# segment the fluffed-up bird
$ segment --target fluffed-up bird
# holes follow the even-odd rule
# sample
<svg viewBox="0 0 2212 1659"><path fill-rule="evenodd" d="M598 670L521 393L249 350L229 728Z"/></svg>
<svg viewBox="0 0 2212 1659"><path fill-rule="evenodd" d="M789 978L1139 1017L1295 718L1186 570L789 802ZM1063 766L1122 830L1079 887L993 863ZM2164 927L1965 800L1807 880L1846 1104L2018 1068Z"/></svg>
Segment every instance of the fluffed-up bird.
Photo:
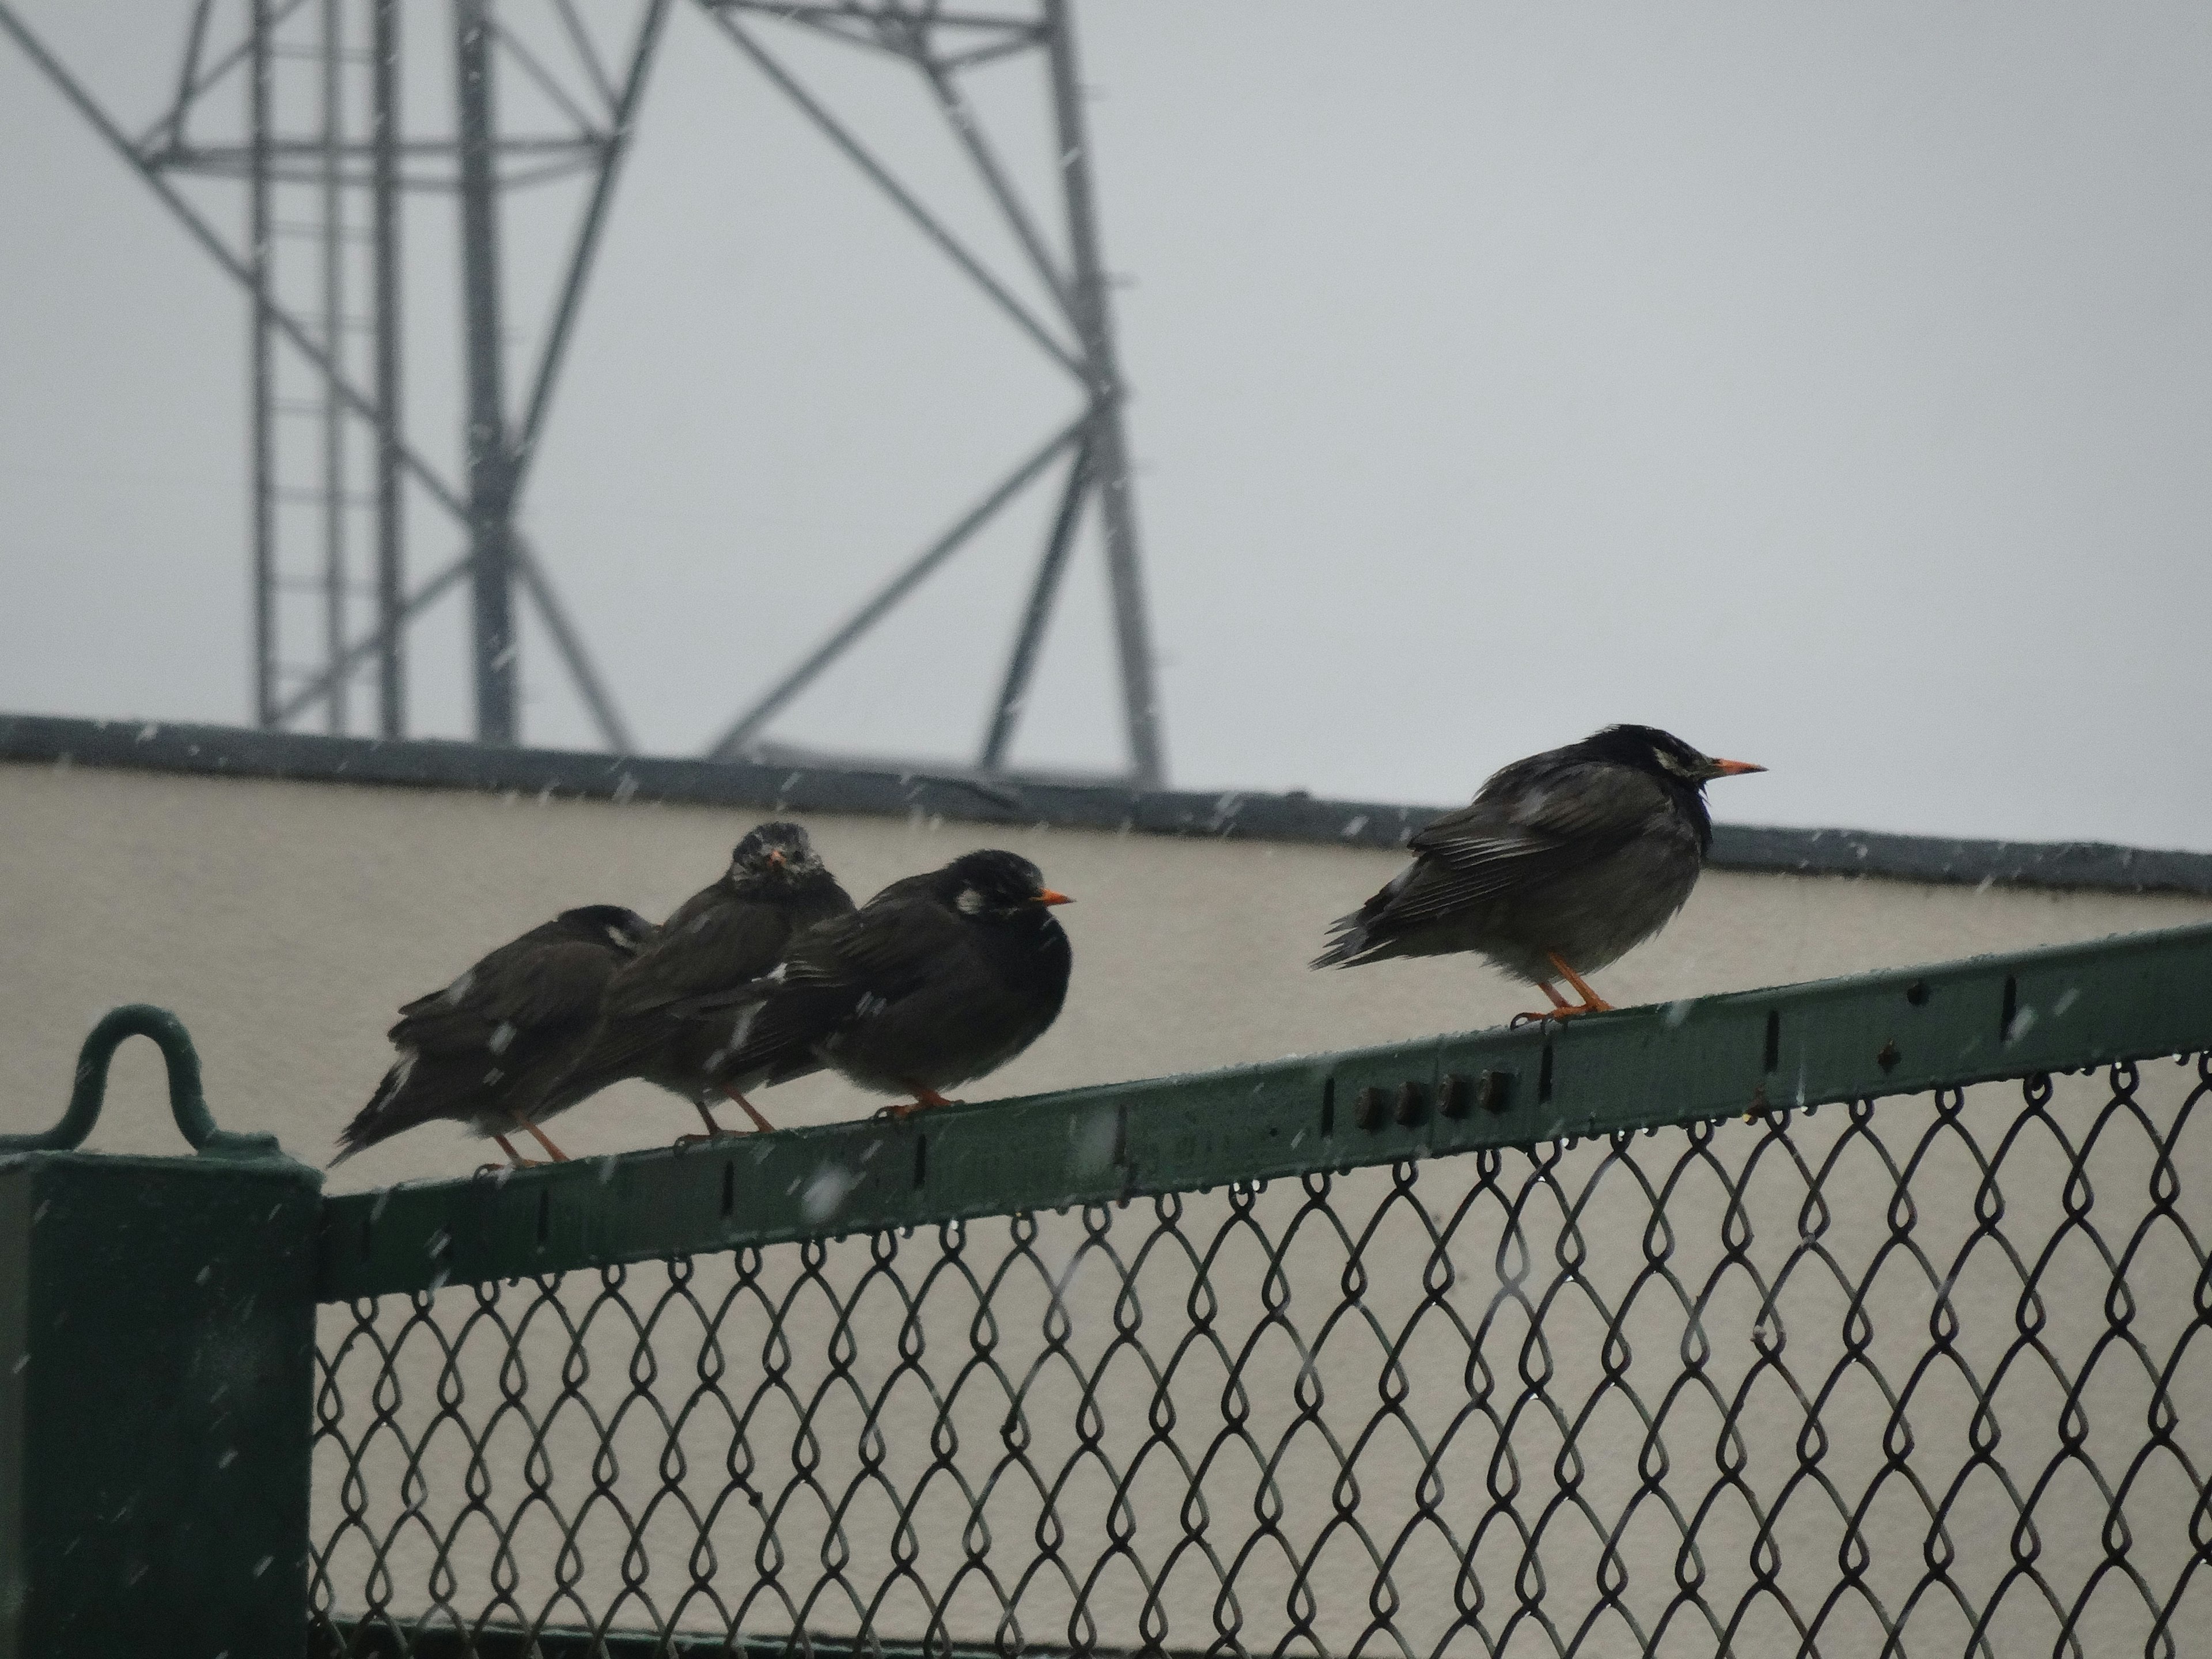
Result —
<svg viewBox="0 0 2212 1659"><path fill-rule="evenodd" d="M1348 966L1396 957L1474 951L1542 990L1552 1006L1525 1018L1560 1018L1609 1009L1586 979L1659 930L1685 903L1698 877L1713 832L1702 788L1713 779L1766 769L1753 763L1708 757L1670 733L1648 726L1617 725L1575 744L1519 760L1494 773L1468 806L1433 821L1408 841L1415 859L1357 911L1333 923L1328 946L1311 966ZM1582 1000L1570 1005L1553 983L1563 979Z"/></svg>
<svg viewBox="0 0 2212 1659"><path fill-rule="evenodd" d="M688 1012L719 1035L716 1075L743 1088L781 1082L829 1066L865 1090L913 1097L886 1109L894 1116L949 1103L940 1091L982 1076L1012 1060L1054 1023L1064 1002L1073 960L1069 939L1050 912L1069 898L1045 886L1036 866L1012 852L980 849L936 870L894 882L853 915L824 923L797 939L775 972L751 988L695 1000Z"/></svg>
<svg viewBox="0 0 2212 1659"><path fill-rule="evenodd" d="M655 938L654 925L629 909L612 905L573 908L488 954L442 990L406 1004L388 1036L400 1054L370 1100L340 1134L337 1162L404 1130L439 1119L454 1120L493 1139L516 1166L527 1164L507 1137L519 1129L532 1135L554 1161L566 1158L538 1124L537 1102L580 1054L599 1015L603 992L614 974Z"/></svg>
<svg viewBox="0 0 2212 1659"><path fill-rule="evenodd" d="M656 940L617 971L606 986L596 1027L574 1063L546 1095L543 1109L557 1112L622 1079L637 1077L686 1098L697 1109L710 1136L724 1133L706 1103L726 1092L762 1130L771 1127L740 1090L718 1079L708 1062L726 1044L705 1023L675 1012L692 998L738 989L773 970L796 938L819 923L854 913L854 903L827 869L801 825L773 821L756 827L738 842L722 878L684 902L665 922Z"/></svg>

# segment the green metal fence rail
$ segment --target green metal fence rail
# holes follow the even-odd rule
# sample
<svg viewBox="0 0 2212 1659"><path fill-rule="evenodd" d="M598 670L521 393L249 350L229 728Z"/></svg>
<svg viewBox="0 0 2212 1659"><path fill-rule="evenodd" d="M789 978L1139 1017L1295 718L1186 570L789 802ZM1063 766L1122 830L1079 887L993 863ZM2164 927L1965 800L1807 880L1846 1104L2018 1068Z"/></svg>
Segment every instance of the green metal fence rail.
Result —
<svg viewBox="0 0 2212 1659"><path fill-rule="evenodd" d="M307 1208L320 1328L312 1368L312 1513L297 1546L307 1651L319 1654L2189 1654L2212 1613L2212 927L1068 1093L322 1200ZM0 1159L0 1218L22 1216L18 1175L52 1152ZM40 1421L0 1378L6 1428Z"/></svg>
<svg viewBox="0 0 2212 1659"><path fill-rule="evenodd" d="M866 1121L784 1132L725 1149L668 1150L338 1198L326 1205L319 1294L330 1300L1094 1202L1727 1118L1771 1107L1814 1106L2067 1070L2212 1046L2212 929L2198 927L1781 988L1698 999L1562 1024L1462 1035L918 1115L895 1127ZM819 1214L823 1170L843 1184L834 1217Z"/></svg>

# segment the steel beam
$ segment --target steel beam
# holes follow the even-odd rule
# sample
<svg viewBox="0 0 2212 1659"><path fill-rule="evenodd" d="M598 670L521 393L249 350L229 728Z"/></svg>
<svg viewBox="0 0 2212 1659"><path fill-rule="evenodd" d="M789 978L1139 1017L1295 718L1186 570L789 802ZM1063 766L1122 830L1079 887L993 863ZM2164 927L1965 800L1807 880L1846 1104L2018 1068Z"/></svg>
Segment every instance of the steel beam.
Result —
<svg viewBox="0 0 2212 1659"><path fill-rule="evenodd" d="M1086 377L1084 365L862 143L740 25L710 2L704 6L709 17L777 88L934 244L953 261L1038 348L1080 380Z"/></svg>
<svg viewBox="0 0 2212 1659"><path fill-rule="evenodd" d="M617 180L634 133L637 109L666 17L669 0L647 0L620 94L612 103L610 131L602 149L592 192L573 246L565 277L513 452L517 489L532 462L593 263ZM580 26L564 10L581 43ZM594 74L599 73L595 58L591 58Z"/></svg>
<svg viewBox="0 0 2212 1659"><path fill-rule="evenodd" d="M512 541L512 466L504 412L498 187L495 169L490 0L456 0L457 125L465 345L467 386L468 517L471 538L472 647L477 740L510 745L519 740L517 647L513 607L514 577Z"/></svg>
<svg viewBox="0 0 2212 1659"><path fill-rule="evenodd" d="M0 30L12 37L50 82L170 210L194 240L250 295L259 296L250 255L243 258L231 250L161 172L134 150L129 139L64 67L23 24L5 0L0 0ZM258 303L274 332L282 336L319 374L327 379L352 411L372 422L377 417L373 398L351 382L324 351L310 331L272 300L264 298ZM403 466L458 523L467 524L468 511L461 495L421 456L403 444L399 453ZM283 9L296 9L298 0Z"/></svg>
<svg viewBox="0 0 2212 1659"><path fill-rule="evenodd" d="M322 289L325 350L341 368L344 362L343 207L337 149L343 137L341 70L344 60L339 0L321 0L320 124L324 149L320 185ZM347 527L345 498L345 407L327 382L323 388L321 419L323 487L323 617L325 659L334 663L343 651L347 633ZM326 726L333 733L348 730L349 675L333 676L326 701Z"/></svg>
<svg viewBox="0 0 2212 1659"><path fill-rule="evenodd" d="M252 31L204 72L199 67L207 23L213 8L212 0L199 0L189 30L176 99L172 107L131 143L132 154L143 160L161 155L181 142L191 104L241 64L250 63L252 49ZM266 28L274 29L306 4L307 0L285 0L266 12Z"/></svg>
<svg viewBox="0 0 2212 1659"><path fill-rule="evenodd" d="M1062 574L1082 490L1097 486L1102 501L1129 764L1136 781L1157 787L1165 774L1157 691L1122 410L1125 395L1115 356L1091 184L1071 15L1065 0L1046 0L1036 22L1010 17L957 16L937 8L793 5L770 0L699 0L703 10L791 100L1027 334L1081 377L1091 406L1082 485L1072 483L1026 610L982 748L986 769L1002 764ZM1055 307L1076 332L1081 350L1073 359L1030 313L734 18L738 12L758 12L825 30L836 38L893 52L916 68ZM1070 247L1069 268L1064 271L1048 250L956 82L969 55L937 56L932 45L934 30L954 26L1014 31L1002 48L1046 47ZM710 747L709 757L727 758L757 734L763 722L879 615L880 595Z"/></svg>
<svg viewBox="0 0 2212 1659"><path fill-rule="evenodd" d="M256 165L249 188L246 266L250 292L251 460L254 664L253 692L257 724L265 727L275 725L279 649L275 537L275 392L272 328L270 182L265 164L270 137L270 48L267 0L251 0L249 118Z"/></svg>
<svg viewBox="0 0 2212 1659"><path fill-rule="evenodd" d="M1019 466L866 603L808 657L758 700L721 735L708 751L708 758L726 759L738 756L767 721L903 598L964 544L1081 434L1089 417L1087 413L1062 429Z"/></svg>
<svg viewBox="0 0 2212 1659"><path fill-rule="evenodd" d="M398 144L401 118L399 0L372 0L372 54L374 172L371 197L376 459L376 556L377 670L380 733L389 738L405 735L405 647L401 623L404 574L403 326ZM331 666L335 672L343 654L333 652Z"/></svg>
<svg viewBox="0 0 2212 1659"><path fill-rule="evenodd" d="M512 538L517 572L569 672L581 700L609 749L617 756L636 754L637 746L589 657L580 634L569 618L534 551L517 532Z"/></svg>
<svg viewBox="0 0 2212 1659"><path fill-rule="evenodd" d="M953 76L930 57L917 33L911 57L978 174L1028 256L1034 270L1073 325L1077 314L1067 289L1067 279L1043 244L1043 240Z"/></svg>
<svg viewBox="0 0 2212 1659"><path fill-rule="evenodd" d="M1137 781L1146 787L1160 787L1166 774L1152 646L1123 417L1124 390L1117 363L1089 161L1088 138L1070 7L1066 0L1043 0L1054 111L1072 255L1070 293L1097 413L1094 443L1130 761Z"/></svg>
<svg viewBox="0 0 2212 1659"><path fill-rule="evenodd" d="M1072 460L1061 499L1015 641L980 757L980 768L986 772L1001 771L1017 727L1070 552L1091 477L1090 444L1079 445Z"/></svg>
<svg viewBox="0 0 2212 1659"><path fill-rule="evenodd" d="M380 622L377 632L349 646L341 658L279 702L275 724L281 726L321 699L331 677L352 672L373 656L380 656L392 645L394 634L471 573L472 561L465 551L392 608L389 623Z"/></svg>

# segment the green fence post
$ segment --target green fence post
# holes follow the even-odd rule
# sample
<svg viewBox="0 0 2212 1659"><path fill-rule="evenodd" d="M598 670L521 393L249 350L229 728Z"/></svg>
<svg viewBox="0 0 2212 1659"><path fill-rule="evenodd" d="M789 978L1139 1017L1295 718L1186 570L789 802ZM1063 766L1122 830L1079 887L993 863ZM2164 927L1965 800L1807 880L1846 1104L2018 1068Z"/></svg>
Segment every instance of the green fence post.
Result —
<svg viewBox="0 0 2212 1659"><path fill-rule="evenodd" d="M46 1134L0 1139L0 1659L299 1656L306 1646L309 1472L314 1356L313 1248L321 1174L284 1157L272 1137L218 1132L201 1096L197 1058L181 1024L166 1011L139 1006L114 1010L86 1039L67 1115ZM165 1053L173 1114L195 1155L168 1158L106 1156L76 1151L97 1117L112 1050L130 1035L149 1036Z"/></svg>

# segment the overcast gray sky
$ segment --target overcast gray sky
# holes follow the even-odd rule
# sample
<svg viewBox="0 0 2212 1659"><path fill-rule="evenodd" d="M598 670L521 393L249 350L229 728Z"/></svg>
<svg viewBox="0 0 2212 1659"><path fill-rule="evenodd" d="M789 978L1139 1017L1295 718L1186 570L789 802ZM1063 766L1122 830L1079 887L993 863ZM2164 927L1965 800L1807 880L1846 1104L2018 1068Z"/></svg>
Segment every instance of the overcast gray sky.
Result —
<svg viewBox="0 0 2212 1659"><path fill-rule="evenodd" d="M2205 718L2212 518L2212 10L2184 4L1350 4L1348 0L1084 0L1079 9L1109 259L1135 281L1117 295L1173 781L1438 802L1462 799L1497 763L1625 718L1775 769L1714 793L1728 819L2212 848L2212 727ZM1072 407L1064 378L1008 331L696 15L677 13L525 516L648 750L692 752ZM9 46L0 45L0 708L237 722L247 714L244 307L236 292ZM1047 505L1039 499L969 554L776 726L775 737L878 754L971 754ZM1018 757L1053 765L1119 762L1096 547L1072 580ZM787 51L978 241L1003 254L909 75L804 41ZM24 13L118 105L150 119L175 62L187 5L33 3ZM416 636L419 729L464 733L459 607ZM1048 159L1036 77L1014 67L977 83L1028 179ZM530 739L584 744L589 732L542 642L524 653ZM426 224L410 276L425 339L450 328L450 247ZM453 536L424 518L410 553L418 574L450 556ZM443 413L417 431L441 458L458 447Z"/></svg>

